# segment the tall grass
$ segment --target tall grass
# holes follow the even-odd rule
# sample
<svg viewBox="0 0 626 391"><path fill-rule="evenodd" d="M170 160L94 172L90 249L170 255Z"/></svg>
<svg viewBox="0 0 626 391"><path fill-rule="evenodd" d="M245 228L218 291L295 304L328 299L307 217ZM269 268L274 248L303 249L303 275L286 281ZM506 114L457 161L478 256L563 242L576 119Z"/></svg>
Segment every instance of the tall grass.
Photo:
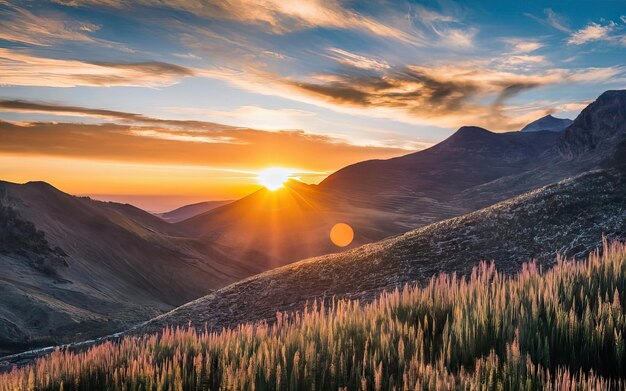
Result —
<svg viewBox="0 0 626 391"><path fill-rule="evenodd" d="M94 390L99 389L152 390L208 389L213 390L369 390L462 389L466 390L533 389L561 390L580 389L626 389L626 364L624 334L626 330L626 245L605 243L602 257L594 253L584 262L560 261L545 274L533 263L527 263L517 275L506 276L497 272L493 264L481 263L467 279L445 274L433 278L426 286L405 288L382 294L376 301L364 305L356 301L333 300L324 306L314 302L301 313L277 314L276 324L248 324L219 332L197 331L193 328L166 328L159 334L125 338L118 342L106 342L82 352L57 351L26 366L0 376L0 390L31 389Z"/></svg>

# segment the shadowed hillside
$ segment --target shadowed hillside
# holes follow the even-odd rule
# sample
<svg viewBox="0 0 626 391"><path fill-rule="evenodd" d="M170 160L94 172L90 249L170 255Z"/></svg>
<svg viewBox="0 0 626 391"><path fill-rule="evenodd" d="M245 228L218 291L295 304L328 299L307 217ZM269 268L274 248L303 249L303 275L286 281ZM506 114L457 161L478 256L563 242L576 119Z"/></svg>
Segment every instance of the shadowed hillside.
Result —
<svg viewBox="0 0 626 391"><path fill-rule="evenodd" d="M224 248L181 236L173 226L150 214L129 205L101 202L68 195L43 182L33 182L23 185L0 182L0 264L3 272L0 277L0 351L5 353L37 346L110 333L150 317L263 269L232 259Z"/></svg>
<svg viewBox="0 0 626 391"><path fill-rule="evenodd" d="M161 213L155 214L158 216L168 222L173 223L179 222L184 220L209 211L218 207L228 204L233 201L207 201L183 206L168 212Z"/></svg>

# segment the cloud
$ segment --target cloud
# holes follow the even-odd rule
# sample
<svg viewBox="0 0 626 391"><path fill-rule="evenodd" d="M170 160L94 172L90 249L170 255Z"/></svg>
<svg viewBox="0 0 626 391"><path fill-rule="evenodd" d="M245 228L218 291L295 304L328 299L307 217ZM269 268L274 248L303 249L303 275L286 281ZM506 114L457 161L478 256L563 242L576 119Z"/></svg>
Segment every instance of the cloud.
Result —
<svg viewBox="0 0 626 391"><path fill-rule="evenodd" d="M152 61L136 63L88 62L73 60L66 60L47 58L34 56L21 51L0 48L0 85L11 86L37 86L60 87L91 86L135 86L158 87L171 85L177 83L179 79L194 75L194 70L173 64Z"/></svg>
<svg viewBox="0 0 626 391"><path fill-rule="evenodd" d="M26 9L13 5L9 6L9 3L0 2L0 39L40 46L49 46L56 42L71 41L94 42L93 38L86 34L98 30L99 26L94 24L77 22L66 18L61 14L49 12L44 15L37 15Z"/></svg>
<svg viewBox="0 0 626 391"><path fill-rule="evenodd" d="M379 70L386 69L390 68L389 64L383 60L379 60L361 55L356 54L337 48L330 48L327 50L333 54L327 56L340 63L357 68L364 69L374 69Z"/></svg>
<svg viewBox="0 0 626 391"><path fill-rule="evenodd" d="M503 40L510 48L512 52L517 54L524 53L530 53L535 51L545 46L540 42L535 40L531 40L515 38L508 38Z"/></svg>
<svg viewBox="0 0 626 391"><path fill-rule="evenodd" d="M101 25L69 18L64 14L54 10L48 10L42 11L39 6L26 8L4 1L0 1L0 40L2 40L41 47L48 47L69 42L77 42L87 44L92 44L125 52L133 52L133 50L122 44L94 37L93 33L101 29Z"/></svg>
<svg viewBox="0 0 626 391"><path fill-rule="evenodd" d="M571 32L571 29L567 26L565 18L559 15L551 9L547 8L548 9L544 9L544 13L546 16L546 20L548 24L554 28L563 32Z"/></svg>
<svg viewBox="0 0 626 391"><path fill-rule="evenodd" d="M555 12L551 8L547 8L543 10L545 17L539 17L530 13L524 13L524 15L530 18L543 25L548 26L565 33L571 33L572 31L567 25L566 19Z"/></svg>
<svg viewBox="0 0 626 391"><path fill-rule="evenodd" d="M585 27L579 30L572 33L568 40L568 44L580 45L588 42L602 40L607 40L610 38L610 34L616 25L614 22L610 22L610 23L606 25L602 25L595 23L591 23Z"/></svg>
<svg viewBox="0 0 626 391"><path fill-rule="evenodd" d="M519 119L505 115L505 101L515 95L525 91L545 86L569 83L591 83L607 81L624 72L624 68L589 68L577 70L555 69L530 74L505 71L490 67L482 63L458 63L449 65L441 64L430 66L408 66L401 68L393 68L382 73L370 72L350 72L319 75L305 80L283 79L282 82L297 94L335 106L359 110L360 114L385 117L412 123L451 127L472 124L483 126L495 130L517 129L520 124ZM520 58L516 59L522 61L542 61L540 57Z"/></svg>
<svg viewBox="0 0 626 391"><path fill-rule="evenodd" d="M316 170L331 170L358 161L375 158L387 158L407 153L403 149L353 145L328 136L311 134L300 131L285 131L271 132L245 128L206 125L202 128L189 128L182 130L158 126L123 125L109 123L93 124L43 122L26 123L21 125L0 121L0 153L29 156L48 156L133 163L190 165L215 167L246 168L274 165L289 167L305 167ZM318 158L325 155L325 159Z"/></svg>
<svg viewBox="0 0 626 391"><path fill-rule="evenodd" d="M464 29L449 28L442 30L434 30L440 38L441 42L445 47L454 48L463 48L468 49L474 47L474 38L478 31L478 30L474 28Z"/></svg>
<svg viewBox="0 0 626 391"><path fill-rule="evenodd" d="M166 108L167 111L179 114L199 116L205 119L222 123L229 123L234 125L266 130L278 130L303 128L311 118L317 115L310 111L295 109L272 109L250 105L246 105L230 110L218 110L205 108L185 107L172 107Z"/></svg>
<svg viewBox="0 0 626 391"><path fill-rule="evenodd" d="M140 5L159 8L167 8L188 13L205 18L230 20L258 26L266 31L276 34L281 34L319 27L323 28L356 30L383 37L397 39L404 42L417 43L410 34L397 28L342 6L337 0L294 0L290 1L276 0L231 0L227 1L213 0L206 1L178 0L165 1L157 0L118 1L104 0L57 0L58 3L73 6L81 6L98 5L122 8Z"/></svg>
<svg viewBox="0 0 626 391"><path fill-rule="evenodd" d="M531 65L542 64L547 63L547 59L541 55L513 55L503 59L502 63L506 65L514 66L525 65Z"/></svg>
<svg viewBox="0 0 626 391"><path fill-rule="evenodd" d="M453 49L466 49L474 47L474 38L479 31L474 27L467 27L461 22L461 18L448 14L443 14L419 5L414 5L414 13L409 15L412 22L423 27L434 34L435 39L426 39L428 46L438 46ZM452 12L457 9L451 9Z"/></svg>
<svg viewBox="0 0 626 391"><path fill-rule="evenodd" d="M52 103L27 101L21 100L0 100L0 111L18 113L34 113L55 115L68 116L85 117L97 119L103 119L135 124L144 124L182 128L208 130L222 130L229 129L229 126L202 121L188 120L174 120L157 118L146 116L142 114L103 109L98 109Z"/></svg>

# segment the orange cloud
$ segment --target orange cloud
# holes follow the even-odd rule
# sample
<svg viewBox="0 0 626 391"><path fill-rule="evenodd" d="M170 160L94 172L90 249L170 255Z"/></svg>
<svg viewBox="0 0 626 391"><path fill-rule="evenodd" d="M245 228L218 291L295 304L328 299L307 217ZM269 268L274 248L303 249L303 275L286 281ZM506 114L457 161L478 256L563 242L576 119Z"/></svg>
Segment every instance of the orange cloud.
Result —
<svg viewBox="0 0 626 391"><path fill-rule="evenodd" d="M0 122L0 154L39 155L124 162L159 164L173 164L248 169L269 166L299 167L307 170L322 171L334 170L348 164L368 159L393 157L406 153L404 149L353 145L328 136L309 134L302 131L281 131L273 132L204 123L199 129L182 121L186 129L167 128L160 126L146 126L111 124L91 124L38 122L23 124Z"/></svg>
<svg viewBox="0 0 626 391"><path fill-rule="evenodd" d="M61 60L34 56L5 48L0 48L0 85L19 86L38 86L61 87L90 86L138 86L157 87L175 84L179 79L193 75L194 71L188 68L172 64L157 62L125 63L99 62L88 62L73 60Z"/></svg>
<svg viewBox="0 0 626 391"><path fill-rule="evenodd" d="M230 0L226 1L212 0L208 1L174 0L165 2L156 0L122 1L100 0L57 0L58 3L74 6L93 5L102 5L116 7L127 7L138 4L150 6L164 7L187 12L204 17L231 20L243 23L257 25L273 33L278 34L318 27L329 28L358 30L378 36L397 39L401 41L413 43L423 43L415 35L343 7L337 0L293 0L289 1L277 0Z"/></svg>
<svg viewBox="0 0 626 391"><path fill-rule="evenodd" d="M4 17L0 26L0 39L16 42L39 46L48 46L57 41L76 41L91 42L96 41L86 33L98 30L99 26L89 23L81 23L68 19L57 13L51 13L49 12L45 15L36 15L27 9L19 7L15 5L9 6L0 1L0 14Z"/></svg>

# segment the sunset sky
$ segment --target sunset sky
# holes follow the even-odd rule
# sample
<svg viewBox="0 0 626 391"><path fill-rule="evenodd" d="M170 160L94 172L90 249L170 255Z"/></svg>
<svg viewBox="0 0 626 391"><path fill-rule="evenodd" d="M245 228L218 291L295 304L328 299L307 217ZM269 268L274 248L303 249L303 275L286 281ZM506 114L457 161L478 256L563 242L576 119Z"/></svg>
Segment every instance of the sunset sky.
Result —
<svg viewBox="0 0 626 391"><path fill-rule="evenodd" d="M18 182L42 179L67 192L131 202L151 210L164 210L190 202L238 198L259 188L257 173L268 167L285 167L306 182L316 183L334 170L362 160L397 156L427 147L445 138L461 125L479 125L494 131L518 130L526 123L548 113L572 119L590 101L605 90L626 88L626 9L621 1L500 1L462 2L365 1L245 0L214 1L106 0L0 1L0 179Z"/></svg>

